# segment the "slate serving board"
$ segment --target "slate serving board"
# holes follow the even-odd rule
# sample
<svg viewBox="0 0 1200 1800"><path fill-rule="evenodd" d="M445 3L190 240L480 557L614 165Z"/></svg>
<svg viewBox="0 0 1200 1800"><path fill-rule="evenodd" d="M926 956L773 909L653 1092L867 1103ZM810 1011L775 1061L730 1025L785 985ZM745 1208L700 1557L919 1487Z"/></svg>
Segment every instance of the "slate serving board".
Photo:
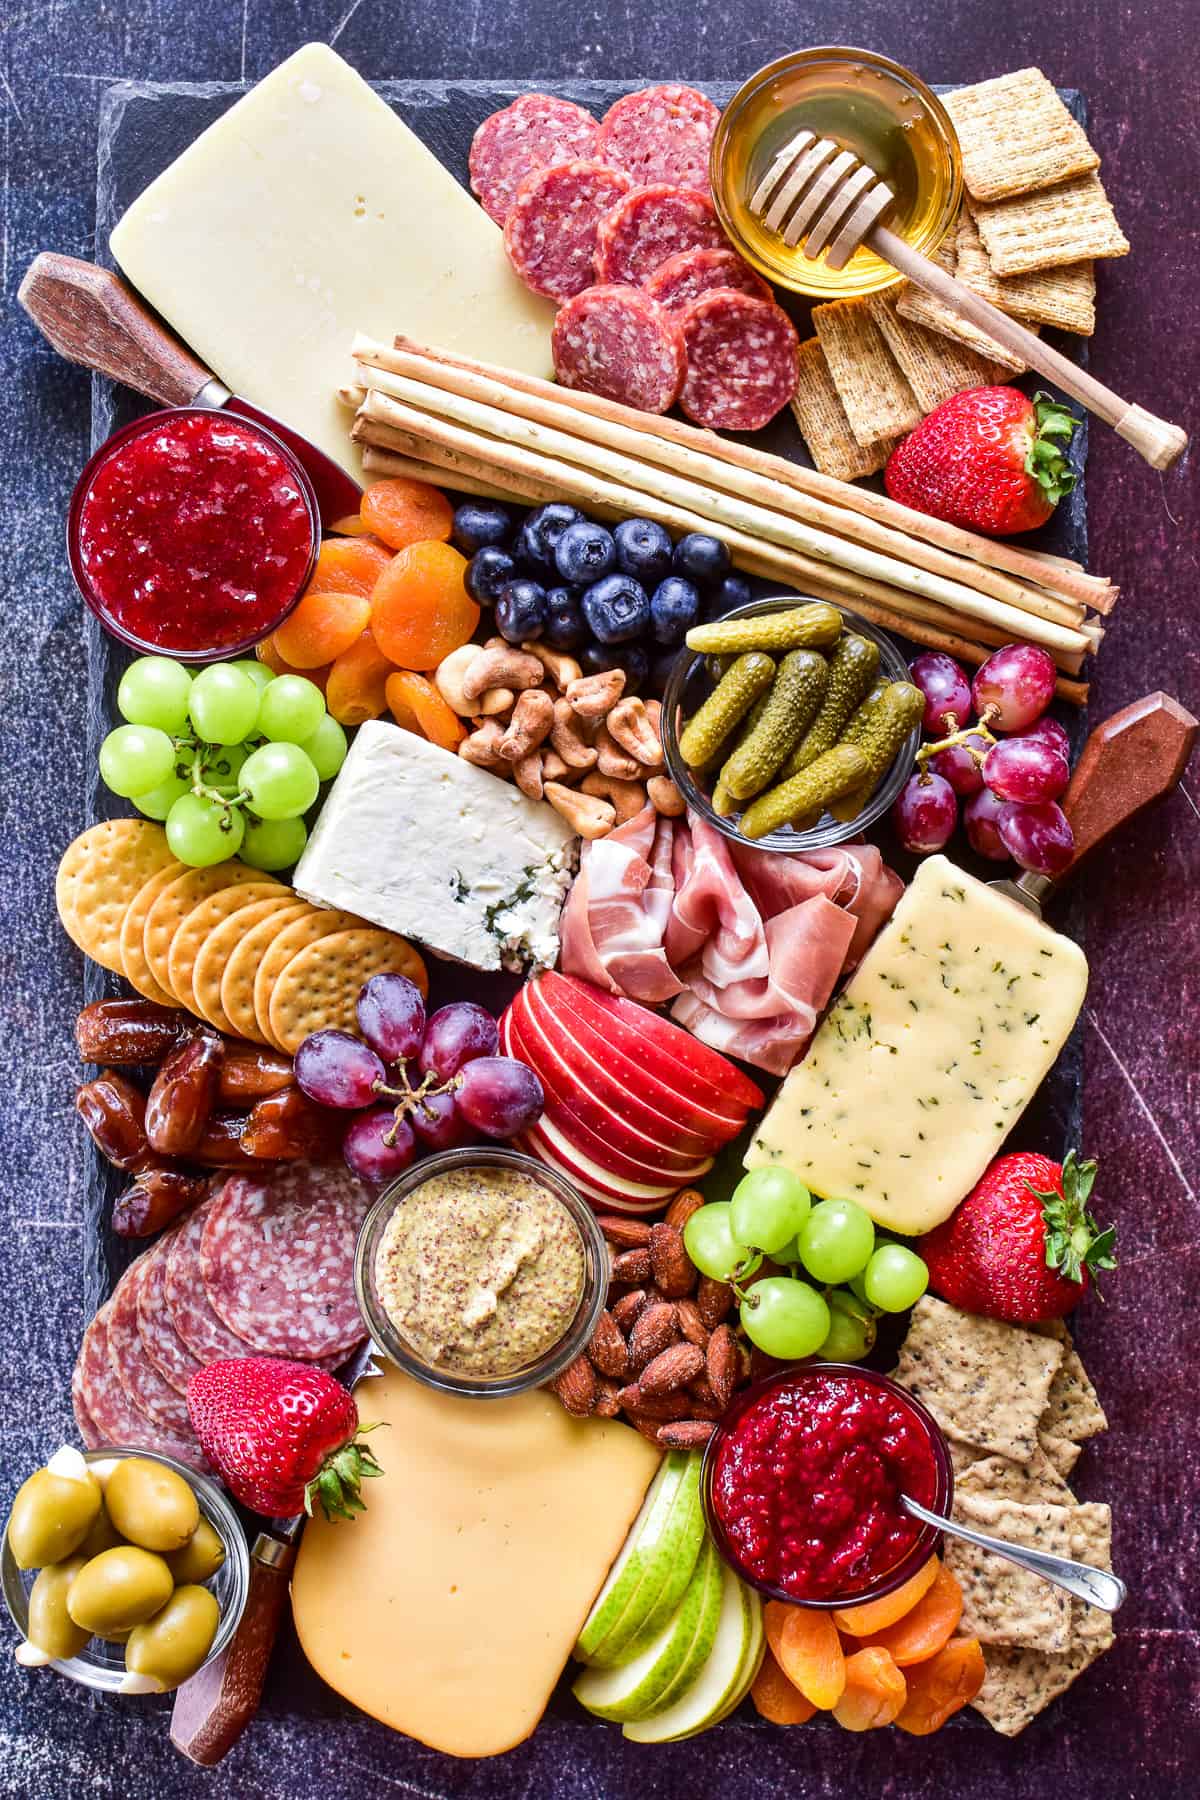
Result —
<svg viewBox="0 0 1200 1800"><path fill-rule="evenodd" d="M148 183L246 90L239 84L118 83L105 92L99 129L95 260L111 265L107 237L124 210ZM471 138L480 121L528 87L528 83L389 81L373 85L464 186ZM84 1316L96 1311L140 1247L111 1233L110 1203L125 1181L89 1146L83 1213ZM100 741L116 721L115 688L131 654L103 632L89 612L84 620L87 661L88 817L124 817L129 806L108 792L95 770ZM1081 1137L1082 1036L1077 1029L1019 1127L1020 1145L1060 1156ZM268 1693L286 1693L288 1710L306 1716L351 1711L312 1673L288 1627L275 1656ZM1087 515L1083 476L1087 446L1086 416L1073 442L1072 461L1080 479L1049 525L1028 540L1033 546L1087 563ZM501 1010L518 984L513 977L475 975L430 958L431 1005L468 995ZM92 449L148 405L129 391L97 376L92 381ZM600 114L620 95L644 85L645 79L556 81L554 91ZM805 464L811 460L787 412L750 442ZM551 1703L542 1730L577 1725L585 1718L563 1682ZM84 997L90 1002L123 991L119 980L89 960L85 962ZM1055 903L1053 924L1082 942L1083 907L1079 898L1066 895ZM706 1185L712 1199L733 1183L740 1159L727 1151ZM997 870L971 855L960 832L949 848L955 858L986 880ZM1057 709L1077 752L1086 734L1086 715L1073 707ZM915 864L885 833L873 833L890 861L908 878ZM807 301L780 293L779 298L792 313L803 337L810 335ZM1058 348L1086 363L1086 341L1050 333ZM737 83L698 82L719 105L730 99ZM1085 122L1086 104L1074 90L1061 90L1074 115ZM951 1720L951 1729L988 1729L968 1711ZM875 1360L887 1368L895 1339L884 1335ZM747 1702L737 1717L740 1723L763 1724ZM901 642L906 655L921 647ZM759 592L778 591L758 582Z"/></svg>

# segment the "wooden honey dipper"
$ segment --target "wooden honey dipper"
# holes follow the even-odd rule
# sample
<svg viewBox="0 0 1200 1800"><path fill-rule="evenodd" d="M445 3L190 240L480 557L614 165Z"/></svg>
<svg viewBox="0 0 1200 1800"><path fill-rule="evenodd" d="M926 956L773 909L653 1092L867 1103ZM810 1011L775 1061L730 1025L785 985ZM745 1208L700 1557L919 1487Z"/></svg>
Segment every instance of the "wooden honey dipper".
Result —
<svg viewBox="0 0 1200 1800"><path fill-rule="evenodd" d="M1184 430L1123 399L910 246L882 223L896 196L853 152L803 129L781 149L751 195L749 207L764 225L812 261L823 256L830 269L842 269L859 246L866 245L896 270L1042 374L1115 429L1154 469L1171 467L1189 445Z"/></svg>

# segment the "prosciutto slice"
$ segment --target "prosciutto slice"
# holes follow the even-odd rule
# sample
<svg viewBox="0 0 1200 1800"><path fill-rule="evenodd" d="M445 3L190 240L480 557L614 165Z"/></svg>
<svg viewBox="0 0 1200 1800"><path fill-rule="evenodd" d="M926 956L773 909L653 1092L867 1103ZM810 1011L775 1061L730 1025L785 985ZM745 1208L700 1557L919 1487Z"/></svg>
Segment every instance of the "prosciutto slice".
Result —
<svg viewBox="0 0 1200 1800"><path fill-rule="evenodd" d="M845 845L787 857L731 841L695 815L675 823L646 810L607 837L588 845L564 913L562 968L605 989L654 1006L673 1001L672 1017L713 1048L782 1076L803 1053L841 975L858 962L904 889L874 846Z"/></svg>

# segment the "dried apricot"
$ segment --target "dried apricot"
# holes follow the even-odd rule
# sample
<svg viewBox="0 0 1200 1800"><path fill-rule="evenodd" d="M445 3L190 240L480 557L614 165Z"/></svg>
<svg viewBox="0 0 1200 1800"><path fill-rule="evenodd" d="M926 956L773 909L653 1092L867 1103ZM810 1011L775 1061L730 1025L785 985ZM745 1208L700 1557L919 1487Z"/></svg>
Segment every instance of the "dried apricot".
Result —
<svg viewBox="0 0 1200 1800"><path fill-rule="evenodd" d="M385 685L387 703L397 723L406 729L414 730L446 750L455 751L466 734L465 727L435 687L422 675L405 670L390 674Z"/></svg>
<svg viewBox="0 0 1200 1800"><path fill-rule="evenodd" d="M785 1675L815 1707L825 1710L833 1709L841 1697L846 1679L846 1658L832 1616L827 1612L796 1607L789 1609L778 1636L778 1648L775 1652Z"/></svg>
<svg viewBox="0 0 1200 1800"><path fill-rule="evenodd" d="M276 651L295 668L308 669L330 663L355 643L370 623L370 599L363 594L350 592L316 591L310 589L303 595L293 611L276 630L274 637Z"/></svg>
<svg viewBox="0 0 1200 1800"><path fill-rule="evenodd" d="M467 593L463 581L466 562L457 550L442 542L422 541L399 551L380 578L372 596L371 629L380 648L398 667L420 671L434 670L444 657L470 640L479 622L480 610Z"/></svg>
<svg viewBox="0 0 1200 1800"><path fill-rule="evenodd" d="M906 1679L885 1650L868 1646L845 1659L845 1684L843 1693L832 1709L834 1718L848 1731L863 1731L891 1724L898 1716L906 1701L907 1691Z"/></svg>
<svg viewBox="0 0 1200 1800"><path fill-rule="evenodd" d="M377 718L387 709L386 682L393 669L391 662L380 650L370 631L366 629L354 644L337 658L331 666L325 690L327 709L342 726L356 727L368 719Z"/></svg>
<svg viewBox="0 0 1200 1800"><path fill-rule="evenodd" d="M374 537L365 535L356 537L326 538L321 545L315 569L308 585L307 592L352 592L370 597L379 578L392 561L392 552Z"/></svg>
<svg viewBox="0 0 1200 1800"><path fill-rule="evenodd" d="M361 515L364 525L386 544L397 550L422 541L446 541L450 538L453 522L453 507L442 492L431 484L404 478L389 478L372 483L365 489L361 505Z"/></svg>
<svg viewBox="0 0 1200 1800"><path fill-rule="evenodd" d="M911 1668L907 1675L907 1697L894 1722L901 1729L913 1735L928 1735L938 1730L952 1714L976 1697L984 1681L986 1668L980 1645L975 1638L953 1639L932 1658Z"/></svg>
<svg viewBox="0 0 1200 1800"><path fill-rule="evenodd" d="M255 648L255 657L276 675L287 674L299 674L324 690L329 671L328 665L302 669L286 660L280 652L275 633L259 641Z"/></svg>
<svg viewBox="0 0 1200 1800"><path fill-rule="evenodd" d="M359 536L366 534L370 529L363 520L360 513L355 513L342 516L330 523L326 529L334 535Z"/></svg>
<svg viewBox="0 0 1200 1800"><path fill-rule="evenodd" d="M893 1592L876 1601L852 1608L835 1610L833 1617L839 1629L858 1637L870 1636L889 1627L911 1610L934 1582L940 1565L936 1557L931 1557L909 1580Z"/></svg>
<svg viewBox="0 0 1200 1800"><path fill-rule="evenodd" d="M940 1565L935 1579L916 1605L892 1626L870 1637L869 1644L887 1650L898 1667L904 1668L931 1658L941 1651L957 1629L962 1614L962 1591L952 1571Z"/></svg>
<svg viewBox="0 0 1200 1800"><path fill-rule="evenodd" d="M750 1691L752 1701L760 1716L775 1724L782 1725L802 1724L811 1719L817 1708L793 1686L768 1648Z"/></svg>

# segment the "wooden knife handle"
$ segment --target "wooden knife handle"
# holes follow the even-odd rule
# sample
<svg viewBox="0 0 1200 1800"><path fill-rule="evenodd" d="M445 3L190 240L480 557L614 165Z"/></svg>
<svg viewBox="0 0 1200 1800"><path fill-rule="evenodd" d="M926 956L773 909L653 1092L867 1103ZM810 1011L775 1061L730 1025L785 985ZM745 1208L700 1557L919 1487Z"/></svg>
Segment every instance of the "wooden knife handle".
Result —
<svg viewBox="0 0 1200 1800"><path fill-rule="evenodd" d="M55 350L66 359L128 385L140 393L167 406L189 405L213 375L170 333L117 275L96 265L51 251L36 255L17 290L20 304Z"/></svg>
<svg viewBox="0 0 1200 1800"><path fill-rule="evenodd" d="M1087 854L1106 843L1117 830L1152 803L1166 796L1179 781L1197 739L1198 721L1172 697L1158 690L1130 704L1100 724L1088 738L1062 802L1076 838L1071 869Z"/></svg>
<svg viewBox="0 0 1200 1800"><path fill-rule="evenodd" d="M224 1653L177 1689L172 1716L170 1739L182 1754L202 1766L213 1766L222 1759L257 1712L270 1658L287 1598L295 1548L263 1533L252 1548L247 1603L234 1637Z"/></svg>

